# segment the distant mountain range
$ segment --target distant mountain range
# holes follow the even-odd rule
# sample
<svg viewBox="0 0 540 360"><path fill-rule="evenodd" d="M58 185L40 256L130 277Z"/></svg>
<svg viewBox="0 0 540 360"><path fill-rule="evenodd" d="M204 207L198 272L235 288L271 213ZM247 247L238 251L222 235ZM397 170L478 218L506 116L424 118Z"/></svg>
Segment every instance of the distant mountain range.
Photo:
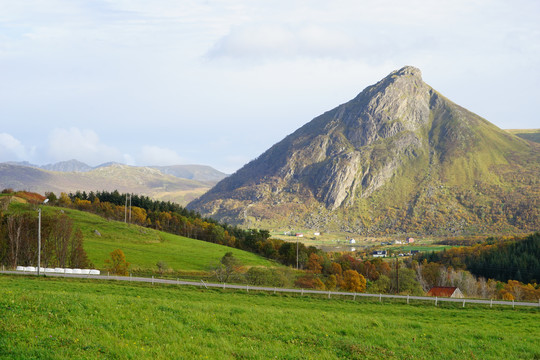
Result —
<svg viewBox="0 0 540 360"><path fill-rule="evenodd" d="M452 102L422 81L420 69L405 67L393 72L376 84L368 87L352 100L317 117L275 145L232 175L222 180L207 193L191 202L187 207L203 214L229 223L268 228L305 228L326 231L346 231L369 235L400 234L437 234L441 235L480 234L533 231L540 229L540 145L536 142L538 131L517 131L521 138L499 128L477 115Z"/></svg>
<svg viewBox="0 0 540 360"><path fill-rule="evenodd" d="M25 190L37 192L42 194L49 190L56 193L65 192L85 191L116 190L123 192L130 192L149 196L155 199L173 201L183 205L204 193L227 175L208 166L198 165L153 166L143 167L130 166L116 163L107 163L93 167L76 160L71 160L42 166L33 165L27 162L14 162L0 163L0 188L12 188L16 190Z"/></svg>

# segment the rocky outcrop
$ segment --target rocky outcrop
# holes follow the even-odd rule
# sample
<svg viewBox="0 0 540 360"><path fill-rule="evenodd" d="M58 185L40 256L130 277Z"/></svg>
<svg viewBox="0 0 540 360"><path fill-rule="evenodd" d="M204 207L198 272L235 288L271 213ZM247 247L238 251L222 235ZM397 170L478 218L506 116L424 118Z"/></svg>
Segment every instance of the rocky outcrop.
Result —
<svg viewBox="0 0 540 360"><path fill-rule="evenodd" d="M418 210L427 199L421 193L426 189L449 189L445 185L456 188L452 194L442 191L436 193L457 208L464 208L457 199L461 179L472 185L476 180L496 184L502 181L494 169L509 162L509 153L538 153L538 148L532 148L523 141L504 132L485 120L446 99L424 82L419 69L407 66L390 74L378 83L367 88L352 100L317 117L278 143L234 174L223 180L206 194L187 206L205 215L233 223L243 223L250 216L256 220L279 225L294 218L302 225L317 223L349 230L383 231L385 225L374 225L389 208L397 209L410 220L422 212ZM289 207L295 214L286 220L280 213ZM351 216L356 216L362 220L351 226ZM357 213L362 208L367 209L362 213Z"/></svg>

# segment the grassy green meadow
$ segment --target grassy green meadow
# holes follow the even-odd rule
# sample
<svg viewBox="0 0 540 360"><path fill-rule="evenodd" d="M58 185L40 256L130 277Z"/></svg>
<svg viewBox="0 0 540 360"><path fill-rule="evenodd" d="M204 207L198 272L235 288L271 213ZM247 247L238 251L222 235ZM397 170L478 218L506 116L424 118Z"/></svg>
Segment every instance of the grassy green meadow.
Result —
<svg viewBox="0 0 540 360"><path fill-rule="evenodd" d="M364 299L358 300L332 299L214 289L210 290L188 287L85 280L0 275L0 359L322 359L540 359L540 310L530 308L490 308L486 306L469 306L462 308L457 304L442 304L438 307L425 303L382 302Z"/></svg>
<svg viewBox="0 0 540 360"><path fill-rule="evenodd" d="M156 270L156 263L163 260L173 271L193 272L207 271L211 264L217 263L226 252L232 252L244 266L281 266L276 263L254 254L237 249L171 234L135 225L130 225L116 221L110 221L91 213L65 208L61 208L74 222L74 227L82 229L84 237L84 247L90 259L99 270L105 267L104 261L109 258L112 251L119 248L125 253L127 261L131 263L131 269ZM43 208L44 213L61 211L60 208L47 206ZM95 231L99 232L99 236Z"/></svg>

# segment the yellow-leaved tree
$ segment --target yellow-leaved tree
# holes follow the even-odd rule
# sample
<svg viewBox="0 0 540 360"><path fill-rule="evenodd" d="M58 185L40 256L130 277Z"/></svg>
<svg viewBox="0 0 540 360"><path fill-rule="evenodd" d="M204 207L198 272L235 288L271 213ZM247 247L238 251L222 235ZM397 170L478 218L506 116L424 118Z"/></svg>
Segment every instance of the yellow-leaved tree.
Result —
<svg viewBox="0 0 540 360"><path fill-rule="evenodd" d="M360 274L354 270L346 270L343 274L342 288L349 291L356 292L364 292L366 288L366 279Z"/></svg>
<svg viewBox="0 0 540 360"><path fill-rule="evenodd" d="M111 258L104 261L107 267L107 270L114 274L124 276L128 276L128 270L130 263L126 261L125 255L121 249L117 249L110 253Z"/></svg>

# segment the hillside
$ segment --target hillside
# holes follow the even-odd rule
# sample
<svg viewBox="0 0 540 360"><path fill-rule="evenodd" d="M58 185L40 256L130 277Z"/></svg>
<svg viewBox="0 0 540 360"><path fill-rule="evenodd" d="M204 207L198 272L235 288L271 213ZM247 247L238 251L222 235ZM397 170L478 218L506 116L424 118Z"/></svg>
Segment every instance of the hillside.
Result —
<svg viewBox="0 0 540 360"><path fill-rule="evenodd" d="M272 228L310 228L325 231L345 231L369 235L378 235L402 233L444 235L532 231L540 227L538 200L540 196L540 145L522 139L498 128L484 119L452 102L422 81L420 70L413 67L405 67L392 73L376 84L368 87L352 100L317 117L275 145L231 176L223 180L201 197L191 202L187 208L229 223Z"/></svg>
<svg viewBox="0 0 540 360"><path fill-rule="evenodd" d="M98 269L104 269L104 260L109 258L112 251L119 248L124 252L133 269L148 270L157 270L156 264L161 261L165 262L169 268L175 271L192 272L208 271L211 265L217 263L225 253L230 252L245 266L278 266L277 264L248 252L224 246L175 235L135 225L131 225L116 221L110 221L91 213L70 209L45 206L43 210L44 217L48 214L62 212L68 215L74 222L74 228L80 228L84 236L84 246L89 258Z"/></svg>
<svg viewBox="0 0 540 360"><path fill-rule="evenodd" d="M519 137L533 142L540 143L540 129L509 129L507 131Z"/></svg>
<svg viewBox="0 0 540 360"><path fill-rule="evenodd" d="M58 195L62 192L74 192L78 190L87 192L105 190L110 191L117 190L124 192L144 194L158 200L173 201L183 205L206 192L219 180L223 179L226 175L216 170L206 166L194 165L163 167L139 167L117 164L110 164L88 169L86 164L74 160L70 161L43 166L58 171L46 170L32 166L12 163L0 163L0 188L12 188L16 190L26 190L41 193L48 191L54 192Z"/></svg>

